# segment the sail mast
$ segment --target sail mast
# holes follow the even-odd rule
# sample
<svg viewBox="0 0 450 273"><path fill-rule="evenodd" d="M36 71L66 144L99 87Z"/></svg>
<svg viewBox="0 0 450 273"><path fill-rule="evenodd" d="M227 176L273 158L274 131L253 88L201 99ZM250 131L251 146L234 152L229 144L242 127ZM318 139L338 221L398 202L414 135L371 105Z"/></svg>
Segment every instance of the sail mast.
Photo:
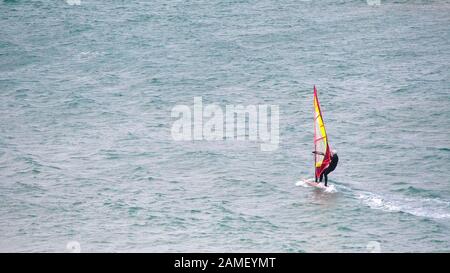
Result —
<svg viewBox="0 0 450 273"><path fill-rule="evenodd" d="M314 149L315 153L314 154L315 158L314 163L315 161L315 177L319 177L328 166L330 162L331 158L327 135L326 132L322 114L318 98L317 93L316 87L314 85Z"/></svg>
<svg viewBox="0 0 450 273"><path fill-rule="evenodd" d="M314 159L314 171L315 181L317 182L318 179L316 171L317 160L317 156L316 151L317 153L316 140L315 142L316 138L316 114L315 107L317 94L316 87L314 84L313 104L314 108L314 114L313 118L314 122L314 134L313 138L314 150L314 155L313 153Z"/></svg>

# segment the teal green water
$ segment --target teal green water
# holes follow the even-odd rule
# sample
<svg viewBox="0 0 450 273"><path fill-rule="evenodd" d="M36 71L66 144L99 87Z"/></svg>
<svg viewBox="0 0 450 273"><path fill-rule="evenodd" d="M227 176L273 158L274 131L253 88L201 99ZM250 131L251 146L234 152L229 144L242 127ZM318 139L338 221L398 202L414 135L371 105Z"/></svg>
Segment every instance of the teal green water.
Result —
<svg viewBox="0 0 450 273"><path fill-rule="evenodd" d="M0 251L62 252L69 241L78 241L83 252L191 251L366 252L369 242L376 241L385 252L450 252L450 28L450 1L382 1L380 6L370 6L364 1L107 1L81 0L81 5L69 5L64 1L17 1L0 1ZM194 96L202 96L205 103L230 104L277 104L280 109L280 147L274 152L261 152L257 143L228 141L173 142L170 131L172 125L171 110L176 104L192 105ZM298 180L312 177L312 87L315 83L318 89L330 140L339 153L341 163L330 176L335 192L325 192L295 185Z"/></svg>

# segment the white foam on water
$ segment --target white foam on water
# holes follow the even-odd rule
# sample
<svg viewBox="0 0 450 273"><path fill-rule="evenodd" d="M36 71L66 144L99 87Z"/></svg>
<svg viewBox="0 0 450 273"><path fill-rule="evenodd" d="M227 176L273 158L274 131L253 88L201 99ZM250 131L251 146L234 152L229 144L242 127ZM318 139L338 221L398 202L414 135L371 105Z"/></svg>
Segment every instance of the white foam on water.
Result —
<svg viewBox="0 0 450 273"><path fill-rule="evenodd" d="M447 201L435 198L421 198L387 197L369 192L361 191L355 191L343 185L338 185L332 184L323 190L325 193L334 193L339 192L338 188L344 191L344 193L353 195L365 205L372 209L376 209L388 212L401 212L410 214L415 216L438 219L450 219L450 201ZM310 182L315 181L312 179L301 179L295 183L296 186L300 186L308 188L312 188L313 187L306 182Z"/></svg>
<svg viewBox="0 0 450 273"><path fill-rule="evenodd" d="M401 212L410 214L415 216L438 219L450 219L450 201L443 200L436 198L409 198L390 196L392 197L387 197L369 192L353 190L343 185L330 184L327 188L323 189L323 192L330 193L334 193L339 192L338 188L345 194L353 195L365 205L372 209L376 209L388 212ZM306 182L313 182L313 179L309 178L310 179L301 179L294 184L297 186L301 186L307 188L313 188Z"/></svg>
<svg viewBox="0 0 450 273"><path fill-rule="evenodd" d="M328 193L334 193L338 192L338 191L335 185L334 184L330 184L332 185L327 186L324 191Z"/></svg>
<svg viewBox="0 0 450 273"><path fill-rule="evenodd" d="M382 197L382 196L368 192L358 192L356 195L357 199L361 200L363 204L373 209L378 209L389 212L402 212L421 217L434 218L439 219L450 218L450 202L437 199L428 198L424 199L418 199L406 198L398 199Z"/></svg>

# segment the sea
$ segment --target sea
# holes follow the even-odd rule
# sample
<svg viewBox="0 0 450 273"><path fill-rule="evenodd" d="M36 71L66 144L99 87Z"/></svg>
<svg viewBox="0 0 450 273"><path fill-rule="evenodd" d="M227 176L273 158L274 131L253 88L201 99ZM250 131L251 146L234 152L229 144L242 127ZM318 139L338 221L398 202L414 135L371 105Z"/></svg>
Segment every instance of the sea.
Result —
<svg viewBox="0 0 450 273"><path fill-rule="evenodd" d="M0 8L0 252L400 252L450 252L450 1L404 0L230 0L108 1L86 0L2 0ZM193 108L195 98L201 98L204 105L214 104L224 109L228 105L276 105L279 110L279 145L271 151L263 151L258 142L248 139L176 140L173 135L173 108L180 104ZM313 140L313 85L317 88L329 142L339 155L339 165L329 176L329 190L316 189L301 182L314 177Z"/></svg>

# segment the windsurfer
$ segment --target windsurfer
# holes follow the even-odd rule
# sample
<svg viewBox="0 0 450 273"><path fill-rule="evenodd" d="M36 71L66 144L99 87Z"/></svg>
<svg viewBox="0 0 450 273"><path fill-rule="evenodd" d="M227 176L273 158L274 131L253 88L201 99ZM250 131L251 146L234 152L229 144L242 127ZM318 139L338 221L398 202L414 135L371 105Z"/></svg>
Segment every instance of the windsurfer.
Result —
<svg viewBox="0 0 450 273"><path fill-rule="evenodd" d="M319 182L323 182L322 181L325 176L325 186L327 186L328 176L328 174L335 170L339 160L336 150L331 150L331 158L330 163L323 171L320 175ZM320 152L313 151L312 153L322 155L324 156L324 153ZM317 177L315 177L315 181L317 182Z"/></svg>

